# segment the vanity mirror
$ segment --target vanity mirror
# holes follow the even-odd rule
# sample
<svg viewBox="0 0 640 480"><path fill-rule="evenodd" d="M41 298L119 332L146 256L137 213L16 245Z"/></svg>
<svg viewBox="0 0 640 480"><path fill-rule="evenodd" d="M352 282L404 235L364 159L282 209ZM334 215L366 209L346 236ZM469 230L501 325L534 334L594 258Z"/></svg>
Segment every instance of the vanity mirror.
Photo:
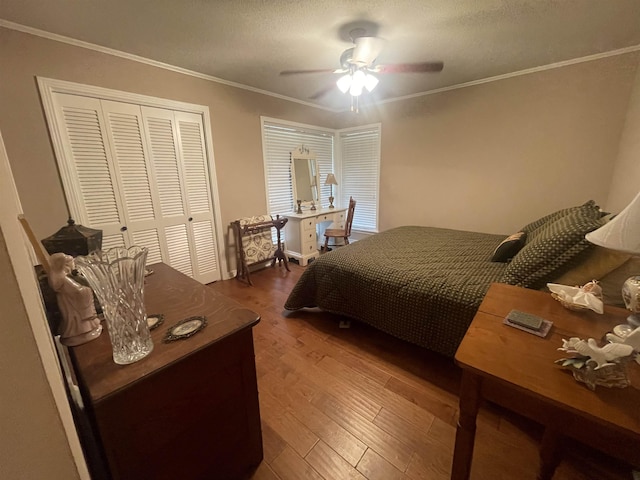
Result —
<svg viewBox="0 0 640 480"><path fill-rule="evenodd" d="M291 172L293 195L294 202L300 201L302 208L308 208L315 206L320 206L319 185L319 175L316 162L315 154L306 147L300 146L291 152Z"/></svg>

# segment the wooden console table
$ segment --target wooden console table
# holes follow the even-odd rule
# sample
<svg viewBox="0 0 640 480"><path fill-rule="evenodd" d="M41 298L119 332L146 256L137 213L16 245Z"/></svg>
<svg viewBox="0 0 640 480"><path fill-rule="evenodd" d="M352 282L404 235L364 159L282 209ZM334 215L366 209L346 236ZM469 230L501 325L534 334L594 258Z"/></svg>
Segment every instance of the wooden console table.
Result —
<svg viewBox="0 0 640 480"><path fill-rule="evenodd" d="M544 480L550 479L561 458L560 453L566 438L573 438L636 466L640 466L640 389L634 378L640 367L633 361L630 368L632 385L626 388L610 388L598 386L595 392L575 380L570 372L553 363L565 354L557 350L562 344L562 340L572 337L600 339L617 324L626 323L627 310L607 306L603 315L588 311L575 312L565 309L547 293L501 284L492 284L455 355L456 362L463 368L463 374L460 395L460 414L456 438L451 478L457 480L469 479L475 434L477 413L482 399L487 399L530 418L545 426L540 453L541 461L537 479ZM503 320L512 309L533 313L553 322L553 326L545 339L503 324Z"/></svg>
<svg viewBox="0 0 640 480"><path fill-rule="evenodd" d="M259 315L164 264L150 265L154 273L145 278L145 303L148 314L164 314L164 323L151 332L155 348L146 358L124 367L113 362L110 342L106 330L97 340L69 349L88 414L108 465L108 479L232 479L241 478L262 460L263 453L252 334L252 327L259 322ZM196 315L205 316L209 325L188 339L162 343L167 329L182 319Z"/></svg>
<svg viewBox="0 0 640 480"><path fill-rule="evenodd" d="M346 217L346 208L323 208L315 211L307 210L301 214L295 213L290 213L282 215L288 219L288 223L285 226L285 255L299 261L300 265L306 266L308 262L313 260L319 257L318 238L324 234L324 230L333 224L333 228L344 228Z"/></svg>

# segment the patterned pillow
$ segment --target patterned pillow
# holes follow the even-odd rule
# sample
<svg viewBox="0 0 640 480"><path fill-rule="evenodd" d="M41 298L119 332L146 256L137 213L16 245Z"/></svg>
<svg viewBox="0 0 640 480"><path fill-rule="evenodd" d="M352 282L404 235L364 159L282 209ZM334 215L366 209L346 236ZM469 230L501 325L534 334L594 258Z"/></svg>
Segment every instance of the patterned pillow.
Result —
<svg viewBox="0 0 640 480"><path fill-rule="evenodd" d="M562 209L540 218L528 224L521 228L521 230L528 234L527 243L531 241L539 234L542 227L567 215L574 212L580 212L594 215L594 217L599 218L603 214L593 200L590 200L581 205Z"/></svg>
<svg viewBox="0 0 640 480"><path fill-rule="evenodd" d="M502 282L529 288L541 288L549 281L560 276L582 259L594 246L584 238L585 234L605 224L598 213L589 208L578 208L538 228L533 240L528 239L526 244L512 260L503 273Z"/></svg>
<svg viewBox="0 0 640 480"><path fill-rule="evenodd" d="M493 253L491 260L493 262L506 262L516 255L525 244L526 233L521 231L507 237L497 246Z"/></svg>

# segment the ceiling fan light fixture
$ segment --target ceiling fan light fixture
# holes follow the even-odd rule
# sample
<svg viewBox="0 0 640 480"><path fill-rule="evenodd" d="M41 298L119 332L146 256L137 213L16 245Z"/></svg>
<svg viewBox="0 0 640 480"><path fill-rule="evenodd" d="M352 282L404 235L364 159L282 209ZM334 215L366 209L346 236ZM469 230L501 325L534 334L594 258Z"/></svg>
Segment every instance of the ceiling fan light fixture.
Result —
<svg viewBox="0 0 640 480"><path fill-rule="evenodd" d="M357 96L361 95L365 86L366 74L362 70L358 70L353 73L352 78L351 84L349 89L349 93L353 96Z"/></svg>
<svg viewBox="0 0 640 480"><path fill-rule="evenodd" d="M378 85L379 81L379 79L375 76L369 73L368 72L365 76L364 85L368 92L369 92L373 91L376 86Z"/></svg>
<svg viewBox="0 0 640 480"><path fill-rule="evenodd" d="M352 79L351 74L347 74L337 79L336 84L339 89L342 93L347 93L347 92L350 88L352 84Z"/></svg>

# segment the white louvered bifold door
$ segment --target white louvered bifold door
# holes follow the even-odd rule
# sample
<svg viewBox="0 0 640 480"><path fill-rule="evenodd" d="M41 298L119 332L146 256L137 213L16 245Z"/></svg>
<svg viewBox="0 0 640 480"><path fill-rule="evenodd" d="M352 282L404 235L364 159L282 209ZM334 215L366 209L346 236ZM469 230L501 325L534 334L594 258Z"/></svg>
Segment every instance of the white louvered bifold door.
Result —
<svg viewBox="0 0 640 480"><path fill-rule="evenodd" d="M140 246L148 248L147 264L151 264L163 261L160 237L157 222L157 200L152 192L151 181L152 177L150 161L143 135L142 114L139 106L131 104L101 100L108 139L116 173L115 179L120 195L124 213L124 222L122 230L128 240L127 244Z"/></svg>
<svg viewBox="0 0 640 480"><path fill-rule="evenodd" d="M143 106L142 110L155 179L161 214L158 220L164 231L168 259L167 263L182 272L204 283L208 283L221 279L221 274L218 264L216 251L214 219L211 198L211 187L201 117L197 115Z"/></svg>
<svg viewBox="0 0 640 480"><path fill-rule="evenodd" d="M211 184L201 116L159 108L144 107L134 104L56 93L54 99L57 128L60 132L65 158L58 159L71 212L77 222L89 227L103 230L103 249L119 246L139 245L149 248L148 264L163 262L203 283L208 283L222 279L217 257L214 216L211 195Z"/></svg>
<svg viewBox="0 0 640 480"><path fill-rule="evenodd" d="M69 206L71 215L77 223L103 231L103 249L118 246L124 246L128 240L121 230L124 223L124 215L116 182L114 166L110 159L111 154L100 101L92 98L57 93L54 98L56 120L66 161L58 161Z"/></svg>

